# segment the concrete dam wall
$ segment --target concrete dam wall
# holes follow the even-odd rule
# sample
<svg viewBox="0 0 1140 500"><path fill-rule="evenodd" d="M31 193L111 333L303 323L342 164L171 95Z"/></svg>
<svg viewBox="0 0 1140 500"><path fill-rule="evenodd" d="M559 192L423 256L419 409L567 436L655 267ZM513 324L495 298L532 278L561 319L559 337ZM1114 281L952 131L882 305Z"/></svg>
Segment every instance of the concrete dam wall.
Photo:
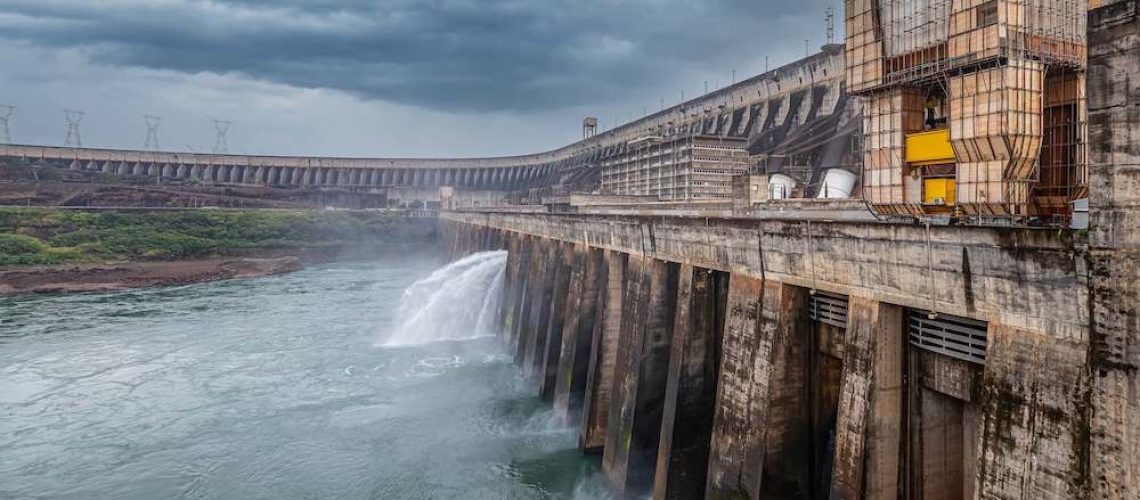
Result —
<svg viewBox="0 0 1140 500"><path fill-rule="evenodd" d="M631 496L653 493L654 498L883 498L1017 498L1030 489L1047 498L1083 498L1088 484L1087 423L1092 414L1088 392L1088 267L1070 235L1053 231L797 221L709 220L701 218L449 213L441 216L442 243L455 256L486 249L508 249L507 287L500 321L515 358L540 395L579 428L582 451L602 453L604 473L613 488Z"/></svg>
<svg viewBox="0 0 1140 500"><path fill-rule="evenodd" d="M142 176L205 182L303 188L393 188L436 189L446 187L464 190L507 192L556 189L588 192L600 189L602 164L626 161L643 154L644 139L650 137L692 142L696 137L704 141L738 143L752 153L774 153L782 159L799 154L808 162L839 161L835 155L815 154L818 138L841 126L838 117L849 113L841 92L844 62L842 45L829 45L817 54L663 110L552 151L516 156L478 158L355 158L239 155L0 144L0 158L50 162L66 167L123 176ZM813 176L809 167L806 176Z"/></svg>
<svg viewBox="0 0 1140 500"><path fill-rule="evenodd" d="M505 296L499 318L505 341L538 394L579 429L581 450L601 454L604 474L613 489L627 496L661 498L896 499L1023 499L1133 500L1140 495L1140 219L1140 0L1107 3L1089 15L1090 230L968 226L719 216L699 217L670 212L568 214L485 212L441 213L441 243L454 256L492 248L508 250Z"/></svg>

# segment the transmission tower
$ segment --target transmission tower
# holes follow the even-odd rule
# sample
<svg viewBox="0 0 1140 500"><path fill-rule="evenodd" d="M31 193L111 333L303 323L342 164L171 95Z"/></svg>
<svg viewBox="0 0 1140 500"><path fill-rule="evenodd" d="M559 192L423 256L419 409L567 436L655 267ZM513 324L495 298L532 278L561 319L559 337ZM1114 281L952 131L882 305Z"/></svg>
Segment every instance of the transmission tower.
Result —
<svg viewBox="0 0 1140 500"><path fill-rule="evenodd" d="M68 128L64 146L82 148L82 141L80 133L80 124L85 115L83 111L68 110L64 110L65 116L68 123Z"/></svg>
<svg viewBox="0 0 1140 500"><path fill-rule="evenodd" d="M144 115L143 119L147 129L147 135L143 146L143 150L158 151L160 148L158 136L158 130L160 123L161 125L162 118L154 115Z"/></svg>
<svg viewBox="0 0 1140 500"><path fill-rule="evenodd" d="M12 142L9 126L9 121L16 108L14 106L6 105L0 105L0 143L7 144L11 144Z"/></svg>
<svg viewBox="0 0 1140 500"><path fill-rule="evenodd" d="M833 6L826 7L826 28L827 44L835 44L835 10Z"/></svg>
<svg viewBox="0 0 1140 500"><path fill-rule="evenodd" d="M213 119L215 127L217 133L214 148L214 153L228 153L228 146L227 135L229 128L232 123L231 121Z"/></svg>

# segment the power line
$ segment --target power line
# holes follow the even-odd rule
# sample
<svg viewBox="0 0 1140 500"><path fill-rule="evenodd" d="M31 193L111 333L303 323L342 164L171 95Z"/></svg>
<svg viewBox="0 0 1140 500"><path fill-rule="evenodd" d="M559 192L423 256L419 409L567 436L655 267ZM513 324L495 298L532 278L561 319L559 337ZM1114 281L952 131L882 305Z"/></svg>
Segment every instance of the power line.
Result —
<svg viewBox="0 0 1140 500"><path fill-rule="evenodd" d="M16 108L14 106L6 105L0 105L0 143L11 144L12 142L9 126L10 119Z"/></svg>
<svg viewBox="0 0 1140 500"><path fill-rule="evenodd" d="M68 125L67 133L65 139L65 146L79 148L83 147L80 131L80 124L85 115L83 111L69 110L65 109L64 112Z"/></svg>
<svg viewBox="0 0 1140 500"><path fill-rule="evenodd" d="M214 118L213 120L217 134L214 147L214 153L228 153L228 146L227 133L233 122Z"/></svg>
<svg viewBox="0 0 1140 500"><path fill-rule="evenodd" d="M158 136L158 129L163 117L151 115L144 115L143 117L147 130L147 135L142 148L144 150L158 151L160 147Z"/></svg>

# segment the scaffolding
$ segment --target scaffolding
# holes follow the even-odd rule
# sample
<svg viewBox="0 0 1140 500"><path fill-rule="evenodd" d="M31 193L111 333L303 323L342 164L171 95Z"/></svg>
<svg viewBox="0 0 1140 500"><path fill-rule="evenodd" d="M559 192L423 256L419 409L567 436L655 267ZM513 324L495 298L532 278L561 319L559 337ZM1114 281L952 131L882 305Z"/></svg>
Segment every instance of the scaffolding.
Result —
<svg viewBox="0 0 1140 500"><path fill-rule="evenodd" d="M933 207L923 207L923 175L953 176L957 214L976 216L1064 218L1072 201L1088 195L1088 175L1084 150L1087 141L1084 84L1088 0L846 0L848 91L866 99L864 193L877 212L893 214L930 214ZM945 165L921 168L907 162L906 137L922 130L946 126L954 157Z"/></svg>
<svg viewBox="0 0 1140 500"><path fill-rule="evenodd" d="M1042 119L1043 64L1024 60L997 67L950 78L951 117L950 122L950 135L958 165L957 173L958 203L969 215L1028 215L1031 185L1036 179L1035 165L1041 150L1042 132Z"/></svg>

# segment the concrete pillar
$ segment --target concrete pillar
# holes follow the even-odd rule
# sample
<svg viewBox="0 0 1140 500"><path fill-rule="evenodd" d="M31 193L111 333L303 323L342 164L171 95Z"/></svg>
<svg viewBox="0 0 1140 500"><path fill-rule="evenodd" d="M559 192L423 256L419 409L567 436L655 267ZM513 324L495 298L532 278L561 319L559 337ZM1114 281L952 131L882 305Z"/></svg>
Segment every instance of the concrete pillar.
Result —
<svg viewBox="0 0 1140 500"><path fill-rule="evenodd" d="M600 300L597 307L595 327L592 333L591 351L584 397L579 448L586 452L600 452L605 444L617 356L621 327L623 293L628 255L606 250L603 257L605 272L602 289L599 293Z"/></svg>
<svg viewBox="0 0 1140 500"><path fill-rule="evenodd" d="M807 427L806 400L807 391L803 386L807 337L804 313L806 291L796 287L734 274L730 279L722 347L722 354L706 490L708 497L773 498L797 498L801 493L799 488L787 486L802 482L798 464L807 462L796 456L795 442L797 438L807 438L806 433L792 425L798 416L800 426Z"/></svg>
<svg viewBox="0 0 1140 500"><path fill-rule="evenodd" d="M642 495L650 491L656 466L669 365L677 290L678 266L646 257L630 256L622 309L621 332L616 361L609 418L603 455L603 470L610 485L623 496Z"/></svg>
<svg viewBox="0 0 1140 500"><path fill-rule="evenodd" d="M1102 500L1140 499L1140 327L1140 145L1140 63L1136 55L1140 48L1140 1L1131 0L1112 3L1092 12L1089 18L1088 105L1089 111L1090 207L1090 249L1091 335L1090 364L1091 384L1090 479L1094 499Z"/></svg>
<svg viewBox="0 0 1140 500"><path fill-rule="evenodd" d="M573 267L565 310L565 321L563 331L561 353L557 374L554 402L555 411L567 422L575 425L580 423L590 362L590 356L599 303L604 289L602 285L605 279L604 255L601 250L580 246L573 254Z"/></svg>
<svg viewBox="0 0 1140 500"><path fill-rule="evenodd" d="M678 280L676 310L669 368L653 492L653 499L700 498L704 497L717 390L718 369L727 295L728 275L682 264Z"/></svg>
<svg viewBox="0 0 1140 500"><path fill-rule="evenodd" d="M532 296L533 303L530 312L528 327L529 331L523 353L523 374L529 380L539 381L545 373L543 364L545 357L545 350L554 295L556 277L561 264L561 253L558 243L545 239L541 244L542 249L537 260L536 281Z"/></svg>
<svg viewBox="0 0 1140 500"><path fill-rule="evenodd" d="M527 351L533 342L534 330L534 310L539 309L537 296L539 295L545 273L546 246L542 238L530 237L530 260L526 268L518 325L515 329L514 336L514 362L526 371L524 364Z"/></svg>
<svg viewBox="0 0 1140 500"><path fill-rule="evenodd" d="M840 393L831 499L836 500L897 500L900 494L899 471L903 431L904 367L906 345L903 308L859 297L850 297L842 384Z"/></svg>
<svg viewBox="0 0 1140 500"><path fill-rule="evenodd" d="M497 314L496 323L507 336L505 340L509 340L509 333L514 320L513 309L515 298L515 289L518 279L518 266L521 250L520 238L515 235L507 233L506 238L506 246L508 254L503 286L503 295L499 303L500 307Z"/></svg>
<svg viewBox="0 0 1140 500"><path fill-rule="evenodd" d="M987 332L988 344L981 394L983 420L977 496L984 499L1026 498L1026 491L1038 492L1044 498L1085 498L1089 485L1077 481L1084 473L1085 448L1080 443L1085 439L1089 420L1087 398L1077 388L1084 384L1089 352L1087 346L1072 339L1061 339L1048 332L1025 330L991 321ZM1111 454L1091 457L1094 464L1115 458ZM1136 498L1111 496L1101 498Z"/></svg>
<svg viewBox="0 0 1140 500"><path fill-rule="evenodd" d="M562 349L563 333L567 310L566 305L569 292L574 253L574 246L570 244L556 244L558 248L557 260L551 264L555 265L552 300L550 306L550 313L546 327L545 344L542 348L542 358L537 373L540 398L546 401L553 401Z"/></svg>
<svg viewBox="0 0 1140 500"><path fill-rule="evenodd" d="M521 337L529 310L528 305L529 290L532 285L531 280L535 250L533 238L529 236L520 236L518 244L519 252L511 288L510 308L508 312L507 325L509 352L515 353L516 363L520 359L517 354L520 350Z"/></svg>

